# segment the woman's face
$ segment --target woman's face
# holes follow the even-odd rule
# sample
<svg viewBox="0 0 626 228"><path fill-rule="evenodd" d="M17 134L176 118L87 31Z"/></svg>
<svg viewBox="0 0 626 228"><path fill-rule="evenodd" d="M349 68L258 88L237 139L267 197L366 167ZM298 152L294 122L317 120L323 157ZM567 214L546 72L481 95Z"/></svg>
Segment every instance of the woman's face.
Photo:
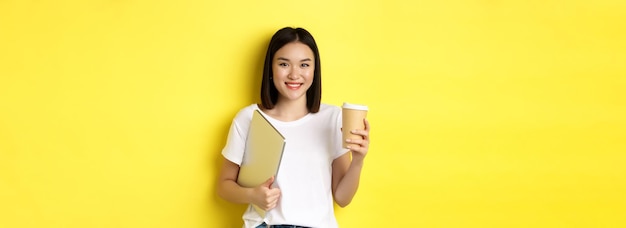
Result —
<svg viewBox="0 0 626 228"><path fill-rule="evenodd" d="M273 77L273 82L279 93L278 102L283 101L298 101L302 100L306 105L306 91L311 87L314 75L315 61L313 51L306 45L300 42L292 42L283 46L276 52L272 61Z"/></svg>

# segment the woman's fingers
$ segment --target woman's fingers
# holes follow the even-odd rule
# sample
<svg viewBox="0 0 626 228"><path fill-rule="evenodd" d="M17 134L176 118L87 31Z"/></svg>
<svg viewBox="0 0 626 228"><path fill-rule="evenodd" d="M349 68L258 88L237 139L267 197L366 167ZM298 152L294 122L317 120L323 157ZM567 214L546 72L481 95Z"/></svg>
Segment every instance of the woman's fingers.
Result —
<svg viewBox="0 0 626 228"><path fill-rule="evenodd" d="M270 188L271 183L274 181L274 178L270 178L265 183L258 186L254 188L254 198L252 203L256 205L260 208L266 211L276 207L277 203L280 198L281 192L279 188Z"/></svg>
<svg viewBox="0 0 626 228"><path fill-rule="evenodd" d="M351 151L364 155L368 152L370 140L369 135L370 128L369 121L366 120L368 119L363 119L365 127L363 130L356 129L351 131L351 133L357 135L361 136L361 139L347 139L346 142L347 142L355 145L349 145L348 147Z"/></svg>
<svg viewBox="0 0 626 228"><path fill-rule="evenodd" d="M360 145L361 147L369 141L362 139L347 139L346 141L347 143Z"/></svg>

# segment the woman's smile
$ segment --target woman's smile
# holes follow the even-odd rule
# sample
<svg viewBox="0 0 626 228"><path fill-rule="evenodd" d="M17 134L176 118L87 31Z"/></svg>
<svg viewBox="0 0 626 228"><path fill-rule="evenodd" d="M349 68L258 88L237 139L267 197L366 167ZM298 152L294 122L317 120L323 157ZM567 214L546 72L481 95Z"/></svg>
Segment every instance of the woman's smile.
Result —
<svg viewBox="0 0 626 228"><path fill-rule="evenodd" d="M300 89L303 84L304 83L297 83L287 82L285 83L287 87L287 88L292 90L296 90Z"/></svg>

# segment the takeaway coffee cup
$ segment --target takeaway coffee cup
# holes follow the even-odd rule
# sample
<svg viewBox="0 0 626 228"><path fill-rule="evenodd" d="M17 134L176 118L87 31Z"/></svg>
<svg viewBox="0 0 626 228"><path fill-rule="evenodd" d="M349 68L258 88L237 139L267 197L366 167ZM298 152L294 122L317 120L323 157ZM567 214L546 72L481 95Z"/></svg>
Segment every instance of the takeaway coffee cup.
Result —
<svg viewBox="0 0 626 228"><path fill-rule="evenodd" d="M362 139L361 135L356 135L351 133L352 130L358 129L362 130L365 129L364 123L364 119L365 119L368 111L368 107L364 105L360 105L347 103L344 102L342 108L342 120L343 146L345 149L348 145L353 146L358 146L357 144L347 143L345 139Z"/></svg>

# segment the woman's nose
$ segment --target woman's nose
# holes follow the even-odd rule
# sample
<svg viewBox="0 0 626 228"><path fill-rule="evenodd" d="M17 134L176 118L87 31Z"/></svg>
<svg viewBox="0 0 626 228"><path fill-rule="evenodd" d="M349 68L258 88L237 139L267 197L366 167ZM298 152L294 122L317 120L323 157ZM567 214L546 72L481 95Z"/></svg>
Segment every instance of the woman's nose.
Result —
<svg viewBox="0 0 626 228"><path fill-rule="evenodd" d="M298 78L298 74L299 72L297 68L296 67L292 67L294 68L291 68L289 73L288 76L289 79L296 79Z"/></svg>

